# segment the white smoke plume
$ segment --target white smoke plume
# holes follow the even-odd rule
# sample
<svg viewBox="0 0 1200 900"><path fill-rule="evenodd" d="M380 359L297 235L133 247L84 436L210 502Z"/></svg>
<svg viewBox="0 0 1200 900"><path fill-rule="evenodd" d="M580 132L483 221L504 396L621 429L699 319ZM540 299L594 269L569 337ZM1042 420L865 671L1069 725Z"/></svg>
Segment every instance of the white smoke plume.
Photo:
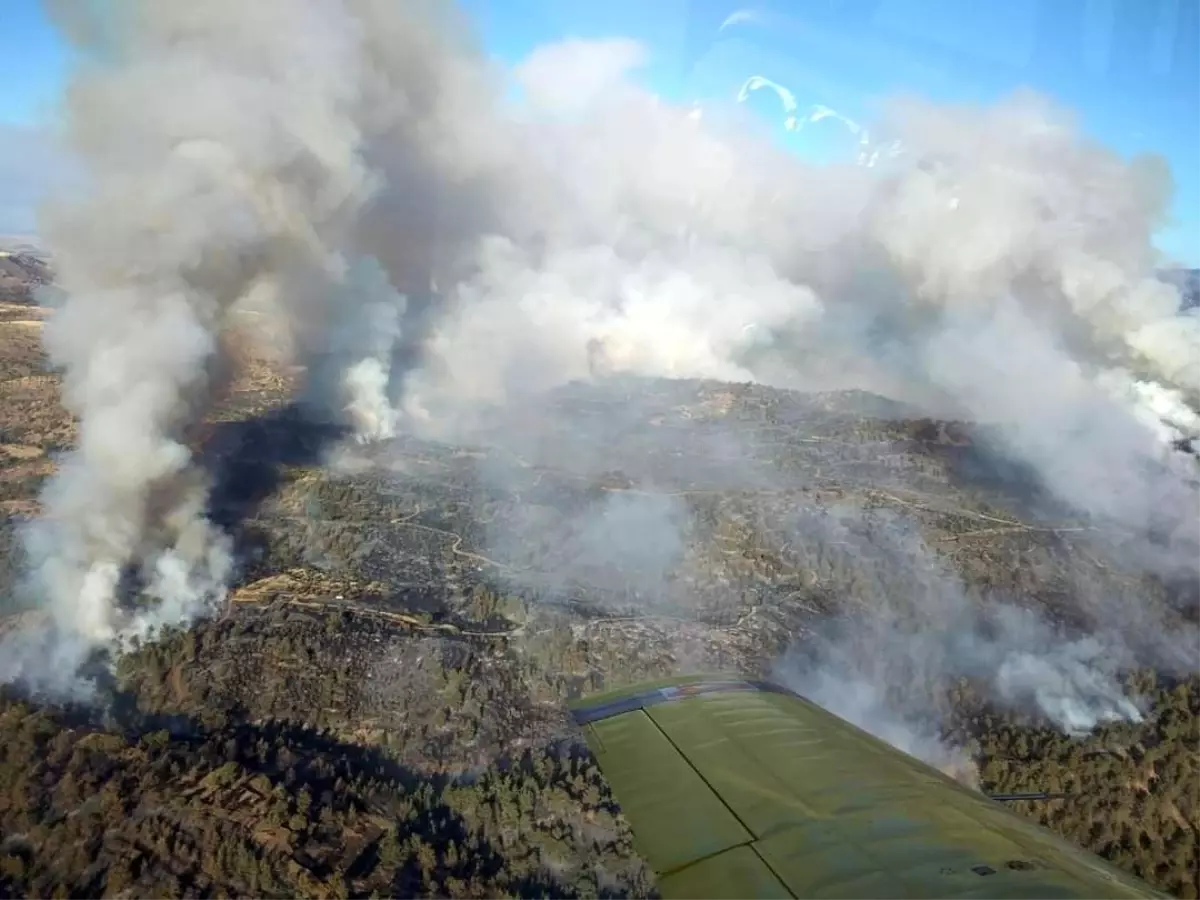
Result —
<svg viewBox="0 0 1200 900"><path fill-rule="evenodd" d="M357 154L361 138L354 108L363 67L361 23L335 7L267 2L237 13L221 4L184 8L144 2L104 6L57 5L59 17L88 60L66 98L67 141L83 167L84 187L43 210L41 233L56 258L59 281L68 298L45 329L50 360L64 371L63 403L80 418L78 444L44 494L45 517L28 536L37 590L61 627L87 644L140 634L160 621L182 622L219 604L232 569L228 543L206 520L207 483L193 462L189 439L222 385L222 330L232 307L266 282L283 296L300 342L311 338L317 314L343 276L347 233L370 189L369 171ZM123 614L118 602L123 580L132 567L155 608Z"/></svg>
<svg viewBox="0 0 1200 900"><path fill-rule="evenodd" d="M857 614L818 626L816 637L793 649L776 664L774 676L785 685L889 743L969 783L976 773L966 749L942 738L942 724L951 717L948 687L965 681L984 688L980 695L1002 706L1042 717L1068 733L1086 732L1101 722L1142 719L1138 705L1125 696L1117 675L1134 657L1119 634L1073 637L1050 625L1039 612L1019 605L1017 599L974 597L923 541L913 524L896 515L842 508L820 517L798 516L794 531L808 544L824 544L846 566L855 570L861 608Z"/></svg>
<svg viewBox="0 0 1200 900"><path fill-rule="evenodd" d="M1124 160L1080 135L1065 112L1026 93L985 108L946 107L912 99L897 102L879 132L905 149L882 166L809 166L753 134L669 104L636 86L645 51L630 41L571 42L539 49L511 73L496 72L472 47L445 4L368 0L214 0L201 4L122 0L98 6L59 2L60 21L87 61L68 94L64 125L86 183L47 208L41 226L68 298L47 328L47 350L64 373L64 402L79 418L79 443L45 493L45 515L28 537L36 592L77 645L94 647L209 612L220 603L234 568L227 539L205 518L208 482L193 460L193 435L229 375L223 337L236 310L262 306L260 341L280 345L309 371L304 395L373 440L403 429L449 439L514 398L609 373L756 381L784 388L867 387L994 427L1003 450L1033 467L1056 496L1087 514L1154 569L1174 575L1196 558L1195 472L1171 447L1179 436L1196 437L1192 402L1200 393L1200 317L1180 314L1178 291L1154 278L1151 234L1163 218L1170 177L1155 159ZM1087 680L1008 653L1000 637L989 644L997 692L1036 696L1044 712L1067 702L1048 683ZM1073 727L1124 708L1112 697L1087 713L1065 706L1057 719ZM585 528L579 553L589 567L606 531ZM1106 634L1137 612L1101 603ZM124 585L132 581L154 605L126 606ZM500 102L510 82L521 88L521 103ZM1083 692L1107 697L1105 679Z"/></svg>

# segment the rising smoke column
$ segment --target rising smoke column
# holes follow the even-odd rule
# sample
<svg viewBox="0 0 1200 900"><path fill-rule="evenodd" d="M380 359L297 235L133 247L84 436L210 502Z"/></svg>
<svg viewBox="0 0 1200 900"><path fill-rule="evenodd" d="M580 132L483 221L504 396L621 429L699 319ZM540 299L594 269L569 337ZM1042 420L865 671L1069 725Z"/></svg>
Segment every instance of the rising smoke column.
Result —
<svg viewBox="0 0 1200 900"><path fill-rule="evenodd" d="M207 480L193 463L188 431L209 411L224 364L220 334L231 307L261 282L269 282L302 312L314 303L313 295L342 276L346 230L368 193L370 177L358 154L360 131L352 116L357 95L360 25L337 5L273 0L257 3L164 4L146 1L97 6L60 2L54 11L85 60L66 96L66 140L85 171L83 192L59 199L43 214L42 233L55 258L66 300L47 325L45 343L52 362L63 370L63 402L79 421L78 443L44 493L44 516L28 536L37 590L61 629L91 644L161 621L183 621L219 601L232 566L228 541L206 520ZM131 620L118 613L118 585L129 566L138 567L148 594L162 602L158 609Z"/></svg>
<svg viewBox="0 0 1200 900"><path fill-rule="evenodd" d="M229 542L207 519L208 479L192 457L197 428L235 372L227 338L236 312L254 344L307 366L301 399L316 412L344 420L363 440L390 436L396 424L389 394L402 335L410 294L423 297L433 273L432 235L456 226L431 222L454 204L453 186L479 175L473 149L485 133L471 134L465 111L485 97L486 68L459 37L458 25L443 4L381 0L266 0L249 5L226 0L196 5L137 0L80 5L63 0L53 10L82 59L63 106L65 141L84 174L80 191L56 198L43 212L41 231L56 260L64 301L45 331L47 354L63 374L63 402L79 421L78 444L43 493L44 515L26 535L36 599L49 609L58 628L82 649L195 617L220 601L234 567ZM129 579L157 605L132 615L119 610Z"/></svg>

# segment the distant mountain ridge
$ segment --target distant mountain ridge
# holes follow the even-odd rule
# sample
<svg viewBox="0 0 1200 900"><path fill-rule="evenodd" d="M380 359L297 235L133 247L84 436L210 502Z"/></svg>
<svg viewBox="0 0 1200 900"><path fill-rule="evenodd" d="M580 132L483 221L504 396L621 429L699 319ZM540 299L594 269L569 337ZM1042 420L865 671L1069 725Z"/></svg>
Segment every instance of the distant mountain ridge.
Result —
<svg viewBox="0 0 1200 900"><path fill-rule="evenodd" d="M35 287L52 282L53 275L49 262L40 255L26 249L14 250L0 250L0 302L17 303L33 303Z"/></svg>

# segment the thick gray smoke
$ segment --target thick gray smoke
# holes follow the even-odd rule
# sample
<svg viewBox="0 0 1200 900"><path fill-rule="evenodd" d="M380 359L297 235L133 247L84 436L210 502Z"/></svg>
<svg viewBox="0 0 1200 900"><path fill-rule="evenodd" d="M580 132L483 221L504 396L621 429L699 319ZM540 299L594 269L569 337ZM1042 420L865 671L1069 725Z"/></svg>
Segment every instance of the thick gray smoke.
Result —
<svg viewBox="0 0 1200 900"><path fill-rule="evenodd" d="M539 49L512 73L497 73L474 52L443 4L366 0L213 0L200 4L129 0L98 6L61 1L60 20L87 60L67 96L65 127L86 183L45 210L42 228L68 298L46 331L49 354L64 373L64 401L79 418L79 443L45 493L45 515L28 537L37 592L75 646L99 646L212 611L234 571L228 541L205 517L208 483L192 459L192 436L231 373L225 337L235 314L249 311L259 342L308 367L304 397L353 426L364 441L403 430L451 439L509 402L571 381L615 373L760 382L786 388L865 387L993 426L1005 451L1031 465L1062 500L1093 516L1143 563L1170 575L1195 560L1194 472L1171 451L1171 441L1196 435L1198 421L1187 405L1200 393L1200 317L1179 314L1176 290L1155 280L1150 240L1170 192L1169 176L1154 159L1123 160L1080 137L1064 112L1029 94L976 110L903 100L873 133L904 151L873 166L811 167L740 128L736 113L694 116L639 89L632 80L645 52L631 41L568 42ZM1130 713L1082 644L1066 649L1015 618L974 649L999 694L1034 702L1069 727ZM589 573L610 564L656 579L682 544L674 507L609 503L595 521L582 523L567 566ZM909 628L889 629L886 605L863 626L908 649L928 638L918 623L944 611L965 640L983 640L953 590L934 585L935 604L908 613ZM964 648L939 645L930 660L963 659ZM1048 663L1038 648L1072 657L1078 668ZM629 542L650 523L662 525L656 540ZM891 674L854 671L875 690ZM1116 632L1128 610L1109 609L1107 625ZM511 76L522 102L501 103ZM153 601L129 609L126 593Z"/></svg>
<svg viewBox="0 0 1200 900"><path fill-rule="evenodd" d="M1133 658L1118 634L1071 638L1050 625L1040 614L999 597L971 597L965 585L928 549L914 525L897 515L837 508L824 516L798 514L794 529L806 542L825 545L841 565L854 571L860 608L848 617L819 626L816 640L780 659L774 674L782 683L886 741L965 780L973 780L974 770L964 749L941 740L942 725L951 714L947 686L964 681L985 687L982 696L1004 706L1040 715L1067 732L1087 731L1100 722L1142 718L1137 705L1124 694L1117 675Z"/></svg>
<svg viewBox="0 0 1200 900"><path fill-rule="evenodd" d="M84 189L57 198L42 214L41 234L57 259L60 284L69 297L45 331L49 356L64 372L64 402L79 418L78 447L66 460L44 496L46 514L27 541L36 569L35 586L61 628L86 645L142 634L160 622L182 622L219 604L233 568L227 540L205 518L208 484L193 462L189 441L229 372L221 335L240 303L262 316L262 333L311 366L310 395L342 403L350 420L372 434L387 433L391 422L379 412L380 337L393 334L398 307L380 312L378 275L358 260L353 241L377 179L364 157L365 127L397 127L407 115L398 93L386 113L374 102L386 74L373 65L369 20L337 4L266 2L252 8L222 2L197 7L135 2L95 6L61 3L55 11L86 60L65 101L68 144L83 168ZM131 571L155 606L122 613L119 595ZM342 371L331 373L329 360L351 360Z"/></svg>
<svg viewBox="0 0 1200 900"><path fill-rule="evenodd" d="M594 590L632 592L642 609L663 595L666 579L683 561L688 523L688 509L680 499L660 493L607 493L573 515L563 517L531 505L518 511L516 518L495 523L489 542L490 551L517 567L552 573L553 583L540 585L550 589L568 588L575 583L587 585ZM535 579L524 579L528 586L539 587Z"/></svg>

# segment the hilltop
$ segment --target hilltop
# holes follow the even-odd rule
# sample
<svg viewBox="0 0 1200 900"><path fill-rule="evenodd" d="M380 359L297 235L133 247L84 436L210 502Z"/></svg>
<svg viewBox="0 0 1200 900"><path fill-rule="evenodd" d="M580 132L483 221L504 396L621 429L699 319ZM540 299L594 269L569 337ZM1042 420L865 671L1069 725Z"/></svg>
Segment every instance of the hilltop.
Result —
<svg viewBox="0 0 1200 900"><path fill-rule="evenodd" d="M0 245L0 302L24 304L34 302L34 292L37 287L52 282L52 272L48 260L33 247L21 245Z"/></svg>

